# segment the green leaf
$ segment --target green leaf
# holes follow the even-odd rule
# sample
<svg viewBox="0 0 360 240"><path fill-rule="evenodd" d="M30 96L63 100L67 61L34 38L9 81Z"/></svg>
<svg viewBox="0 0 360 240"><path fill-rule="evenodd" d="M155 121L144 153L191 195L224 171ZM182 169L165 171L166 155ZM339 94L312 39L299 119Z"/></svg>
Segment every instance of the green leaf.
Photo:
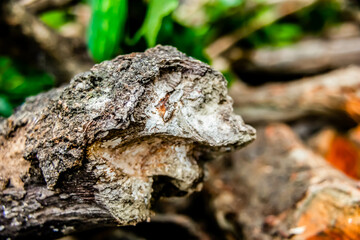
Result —
<svg viewBox="0 0 360 240"><path fill-rule="evenodd" d="M235 7L241 5L243 2L243 0L218 0L219 2L219 3L228 8L233 7Z"/></svg>
<svg viewBox="0 0 360 240"><path fill-rule="evenodd" d="M156 43L157 36L161 27L162 21L164 17L165 17L174 11L178 5L178 0L150 0L148 9L143 24L136 34L135 33L134 39L130 40L130 44L134 44L138 42L138 41L143 35L147 43L148 47L153 47Z"/></svg>
<svg viewBox="0 0 360 240"><path fill-rule="evenodd" d="M46 73L32 68L28 66L15 61L7 57L0 56L0 96L1 100L0 105L0 115L7 116L12 113L11 112L12 107L16 106L22 103L26 97L31 95L35 95L42 91L49 89L54 85L54 81L52 77Z"/></svg>
<svg viewBox="0 0 360 240"><path fill-rule="evenodd" d="M68 20L66 16L66 12L63 10L53 10L55 11L51 11L43 13L40 17L40 18L44 23L53 28L57 30L66 23L68 22Z"/></svg>
<svg viewBox="0 0 360 240"><path fill-rule="evenodd" d="M124 29L127 16L127 8L128 10L127 0L92 0L92 17L89 25L88 32L88 44L89 50L94 60L99 62L104 60L108 60L116 54L118 50L120 42L124 37Z"/></svg>
<svg viewBox="0 0 360 240"><path fill-rule="evenodd" d="M12 107L11 105L5 96L0 95L0 115L6 117L10 116L12 113Z"/></svg>
<svg viewBox="0 0 360 240"><path fill-rule="evenodd" d="M277 24L274 24L267 27L263 29L263 30L267 36L267 37L272 45L277 46L284 46L292 43L296 40L300 38L303 33L299 25L287 23L282 23Z"/></svg>
<svg viewBox="0 0 360 240"><path fill-rule="evenodd" d="M327 27L335 24L341 22L342 17L342 4L335 0L330 0L326 1L318 1L314 4L309 7L295 13L295 16L297 16L299 24L301 24L306 31L317 33L323 31Z"/></svg>
<svg viewBox="0 0 360 240"><path fill-rule="evenodd" d="M238 79L234 73L229 70L223 72L222 73L227 81L227 87L230 88L233 84L234 83L237 81L238 81Z"/></svg>

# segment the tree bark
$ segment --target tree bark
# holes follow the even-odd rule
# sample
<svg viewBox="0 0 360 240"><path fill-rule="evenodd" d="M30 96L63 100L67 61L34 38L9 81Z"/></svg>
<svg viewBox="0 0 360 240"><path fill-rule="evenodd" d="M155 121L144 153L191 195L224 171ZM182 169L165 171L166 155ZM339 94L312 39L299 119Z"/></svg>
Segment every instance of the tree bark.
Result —
<svg viewBox="0 0 360 240"><path fill-rule="evenodd" d="M2 207L0 218L0 236L16 238L25 236L52 237L99 225L124 225L135 224L149 219L153 202L161 196L181 196L199 189L203 174L201 166L203 161L215 151L219 153L244 146L255 138L255 130L244 124L241 118L232 112L232 100L227 94L226 81L222 75L208 66L181 53L171 47L158 46L145 52L121 56L94 66L90 71L75 76L69 85L28 99L14 115L0 122L0 200Z"/></svg>

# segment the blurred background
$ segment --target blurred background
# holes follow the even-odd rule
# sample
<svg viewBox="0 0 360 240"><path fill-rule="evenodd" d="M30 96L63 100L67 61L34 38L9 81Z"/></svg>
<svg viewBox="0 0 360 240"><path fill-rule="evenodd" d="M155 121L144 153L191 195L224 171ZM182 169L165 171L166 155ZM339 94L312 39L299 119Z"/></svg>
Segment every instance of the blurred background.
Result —
<svg viewBox="0 0 360 240"><path fill-rule="evenodd" d="M173 45L190 56L205 62L223 73L228 81L229 93L234 100L234 110L259 131L257 140L239 153L227 156L223 161L210 163L203 191L185 199L163 200L153 207L158 214L150 222L120 229L104 229L81 233L65 239L287 239L282 227L274 230L293 209L302 196L306 194L314 166L312 160L321 158L348 177L343 182L344 186L357 181L360 190L360 89L360 4L358 0L91 0L1 0L0 8L0 116L8 118L27 97L69 82L75 74L88 70L95 63L111 59L118 55L145 50L158 44ZM350 199L358 207L352 213L350 223L347 213L342 212L343 206L336 206L320 213L312 210L304 215L322 219L320 224L305 220L312 232L303 231L304 239L359 239L360 217L359 203ZM287 154L294 146L298 149L297 155ZM302 227L304 223L293 222L292 226ZM340 221L338 215L346 216Z"/></svg>
<svg viewBox="0 0 360 240"><path fill-rule="evenodd" d="M0 46L0 115L7 117L12 113L14 108L23 102L26 97L68 82L74 74L87 70L93 63L109 59L121 54L144 50L157 44L165 44L172 45L191 56L208 63L224 73L230 84L239 79L250 85L259 85L273 81L286 81L325 72L332 69L360 62L360 39L359 26L360 22L359 3L355 0L166 0L95 0L91 1L79 0L3 0L0 5L0 27L1 31Z"/></svg>

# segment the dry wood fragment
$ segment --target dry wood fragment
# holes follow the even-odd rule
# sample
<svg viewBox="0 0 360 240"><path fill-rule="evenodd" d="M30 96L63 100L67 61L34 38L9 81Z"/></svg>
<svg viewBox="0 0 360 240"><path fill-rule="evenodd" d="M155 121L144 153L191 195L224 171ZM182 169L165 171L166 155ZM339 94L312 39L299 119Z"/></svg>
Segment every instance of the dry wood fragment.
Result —
<svg viewBox="0 0 360 240"><path fill-rule="evenodd" d="M359 35L355 37L347 38L325 39L309 39L301 41L288 47L280 48L264 48L243 53L239 55L240 59L234 59L233 67L241 74L269 77L274 75L273 79L277 76L296 76L310 74L315 74L341 67L345 67L352 64L360 64L360 40ZM232 58L236 58L236 56L231 56Z"/></svg>
<svg viewBox="0 0 360 240"><path fill-rule="evenodd" d="M360 67L355 66L351 66L346 68L333 71L325 74L285 83L279 83L267 84L263 86L250 88L240 83L234 84L230 90L230 94L234 100L234 106L235 112L242 115L245 121L254 122L279 121L287 121L310 115L317 115L343 117L349 116L356 121L360 121Z"/></svg>
<svg viewBox="0 0 360 240"><path fill-rule="evenodd" d="M233 154L226 162L212 162L209 167L210 172L208 180L205 184L205 189L212 194L211 204L219 224L224 230L231 232L238 237L243 234L246 239L313 239L344 239L353 240L360 239L360 185L332 167L321 157L315 154L301 143L289 127L283 124L271 124L258 130L257 140L246 148Z"/></svg>
<svg viewBox="0 0 360 240"><path fill-rule="evenodd" d="M93 226L110 225L130 225L149 219L153 201L162 196L176 195L181 196L198 189L203 175L201 166L206 154L216 151L226 151L243 146L255 138L255 130L244 124L240 116L234 115L232 111L232 100L227 94L226 81L222 75L208 66L179 52L175 48L158 46L145 52L121 56L94 66L90 71L75 76L69 85L28 99L24 105L11 117L0 122L0 203L2 207L0 218L0 237L17 237L42 235L48 237L65 234Z"/></svg>

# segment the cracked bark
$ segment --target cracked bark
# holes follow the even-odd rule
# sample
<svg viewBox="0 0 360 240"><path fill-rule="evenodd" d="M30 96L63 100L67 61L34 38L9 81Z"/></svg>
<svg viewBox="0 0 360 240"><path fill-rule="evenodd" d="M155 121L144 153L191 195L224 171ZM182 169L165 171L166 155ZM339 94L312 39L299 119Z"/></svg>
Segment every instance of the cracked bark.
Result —
<svg viewBox="0 0 360 240"><path fill-rule="evenodd" d="M158 46L145 52L121 56L94 66L90 71L75 76L69 85L28 99L14 115L7 119L0 120L0 200L2 207L0 236L17 238L25 236L54 237L95 226L135 224L149 219L153 202L161 196L181 196L197 190L201 187L202 175L202 162L215 152L223 152L242 147L255 138L255 130L242 122L241 117L232 113L232 100L227 94L226 81L222 75L208 66L181 53L171 47Z"/></svg>

